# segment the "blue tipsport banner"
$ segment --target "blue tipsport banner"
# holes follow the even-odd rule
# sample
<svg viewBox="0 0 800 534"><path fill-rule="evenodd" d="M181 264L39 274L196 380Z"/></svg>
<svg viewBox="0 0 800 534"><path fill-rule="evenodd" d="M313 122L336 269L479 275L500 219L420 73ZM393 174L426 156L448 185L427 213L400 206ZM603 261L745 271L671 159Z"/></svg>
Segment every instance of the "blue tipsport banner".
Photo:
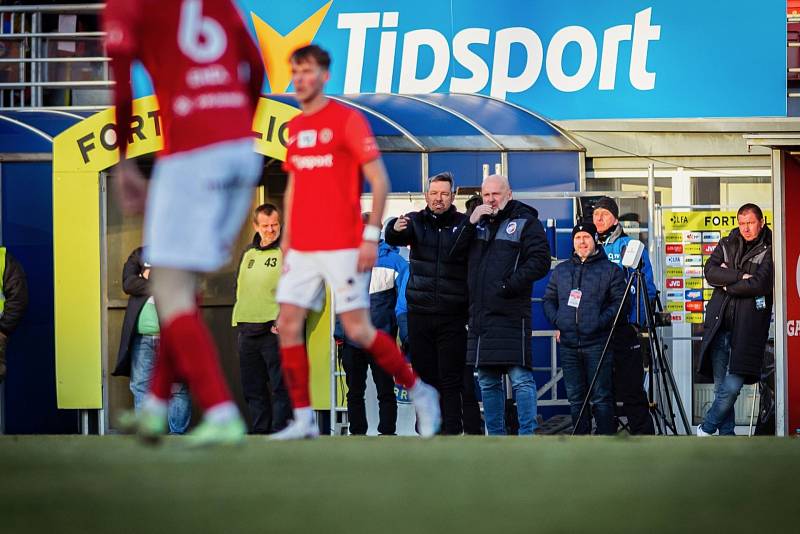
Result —
<svg viewBox="0 0 800 534"><path fill-rule="evenodd" d="M312 41L329 50L333 58L329 93L389 92L414 93L449 92L480 93L515 103L554 119L786 116L786 0L650 0L573 0L566 2L547 0L326 0L267 2L262 0L237 0L263 55L267 71L267 88L274 93L292 91L287 56L291 50Z"/></svg>

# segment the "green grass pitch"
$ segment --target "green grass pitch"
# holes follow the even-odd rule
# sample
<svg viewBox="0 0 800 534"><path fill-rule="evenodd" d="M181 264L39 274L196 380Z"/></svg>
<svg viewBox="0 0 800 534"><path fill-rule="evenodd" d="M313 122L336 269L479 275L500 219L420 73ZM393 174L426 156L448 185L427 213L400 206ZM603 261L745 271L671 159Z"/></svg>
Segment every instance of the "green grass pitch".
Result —
<svg viewBox="0 0 800 534"><path fill-rule="evenodd" d="M172 532L211 533L387 533L632 532L650 534L655 532L770 533L800 532L800 440L773 438L657 438L543 437L529 438L439 437L429 441L410 438L324 438L306 442L272 443L261 437L249 437L244 447L185 450L180 438L168 438L160 448L145 447L127 436L5 436L0 439L0 533Z"/></svg>

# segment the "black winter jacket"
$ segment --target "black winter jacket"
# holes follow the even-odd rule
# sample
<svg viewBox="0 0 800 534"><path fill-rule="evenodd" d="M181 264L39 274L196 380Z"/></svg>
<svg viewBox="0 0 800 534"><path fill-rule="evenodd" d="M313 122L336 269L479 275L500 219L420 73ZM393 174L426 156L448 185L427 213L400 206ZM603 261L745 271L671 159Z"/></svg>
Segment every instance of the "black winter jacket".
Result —
<svg viewBox="0 0 800 534"><path fill-rule="evenodd" d="M409 225L404 231L398 232L393 229L394 219L388 222L385 237L386 244L397 246L410 245L410 275L406 291L407 306L410 313L427 314L466 315L468 302L467 289L467 258L466 249L453 250L458 232L468 219L452 205L449 210L437 216L428 208L408 215Z"/></svg>
<svg viewBox="0 0 800 534"><path fill-rule="evenodd" d="M146 268L143 258L143 248L139 247L132 252L123 267L122 278L123 291L129 295L128 302L123 322L116 366L111 375L116 376L130 376L131 370L131 357L130 350L140 312L150 296L150 281L140 276Z"/></svg>
<svg viewBox="0 0 800 534"><path fill-rule="evenodd" d="M714 337L723 326L728 307L733 305L733 326L731 330L729 373L745 376L746 383L756 383L760 376L771 319L773 303L773 281L772 234L770 229L765 227L750 250L745 253L745 242L738 228L721 240L706 264L704 270L706 279L715 289L706 309L703 337L697 371L702 375L709 378L713 377L710 348ZM750 274L751 278L744 280L743 274ZM723 269L722 262L729 266Z"/></svg>
<svg viewBox="0 0 800 534"><path fill-rule="evenodd" d="M20 263L12 255L6 248L6 261L3 279L3 293L5 297L5 302L4 309L0 318L0 331L3 335L8 336L16 329L24 314L28 306L29 299L26 275Z"/></svg>
<svg viewBox="0 0 800 534"><path fill-rule="evenodd" d="M544 230L535 209L512 199L495 217L480 221L477 225L465 224L459 236L456 248L462 247L465 240L469 243L468 283L469 289L469 322L467 362L476 366L506 365L532 366L531 341L531 295L533 283L546 275L550 268L550 251Z"/></svg>
<svg viewBox="0 0 800 534"><path fill-rule="evenodd" d="M597 251L583 262L576 254L556 267L551 275L544 295L543 308L547 318L560 332L560 342L563 346L574 348L603 345L609 336L614 318L624 297L626 282L623 270L608 259L602 246L598 246ZM577 308L568 305L571 290L581 290L580 304Z"/></svg>

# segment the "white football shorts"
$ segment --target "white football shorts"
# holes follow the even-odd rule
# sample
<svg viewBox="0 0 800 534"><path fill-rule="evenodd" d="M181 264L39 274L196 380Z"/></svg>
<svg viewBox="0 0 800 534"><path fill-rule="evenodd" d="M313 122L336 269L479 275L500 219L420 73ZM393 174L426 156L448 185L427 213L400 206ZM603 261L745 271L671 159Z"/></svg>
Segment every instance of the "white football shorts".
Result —
<svg viewBox="0 0 800 534"><path fill-rule="evenodd" d="M262 156L254 152L253 139L239 139L214 144L193 150L164 156L156 161L148 193L144 226L144 240L146 261L155 266L202 272L213 272L229 262L231 250L254 199L254 189L262 174Z"/></svg>
<svg viewBox="0 0 800 534"><path fill-rule="evenodd" d="M291 304L320 312L324 304L326 282L332 289L335 314L361 309L368 309L370 305L369 290L371 275L370 271L362 273L357 272L358 249L349 249L307 252L290 249L283 260L283 273L279 282L276 297L279 303Z"/></svg>

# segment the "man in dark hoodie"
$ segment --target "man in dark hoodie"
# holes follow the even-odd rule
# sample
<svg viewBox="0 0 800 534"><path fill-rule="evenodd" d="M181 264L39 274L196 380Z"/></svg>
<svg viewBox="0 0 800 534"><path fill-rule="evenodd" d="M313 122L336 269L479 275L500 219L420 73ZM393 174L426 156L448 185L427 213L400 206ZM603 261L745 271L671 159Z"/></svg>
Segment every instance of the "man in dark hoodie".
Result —
<svg viewBox="0 0 800 534"><path fill-rule="evenodd" d="M282 374L276 326L279 308L275 294L282 267L282 254L280 247L281 219L277 207L271 204L262 204L255 210L253 218L254 239L242 255L237 273L236 300L233 311L232 324L238 328L238 342L240 361L240 370L243 393L248 406L251 421L250 433L266 433L277 432L286 426L291 415L291 406Z"/></svg>
<svg viewBox="0 0 800 534"><path fill-rule="evenodd" d="M556 339L560 344L560 355L575 434L589 434L591 430L591 413L585 412L579 421L580 410L592 379L599 366L600 370L590 396L591 405L596 424L596 434L614 434L616 430L614 418L612 366L614 361L610 352L605 356L600 366L600 359L610 334L614 317L624 297L626 283L623 271L608 259L602 247L597 244L597 229L592 223L577 224L572 231L574 250L572 257L558 265L551 276L544 297L543 307L546 316L556 327Z"/></svg>
<svg viewBox="0 0 800 534"><path fill-rule="evenodd" d="M536 428L537 392L532 369L531 334L531 295L533 283L547 274L550 268L550 249L536 210L512 198L512 193L507 177L495 175L486 178L482 185L483 204L476 207L460 231L455 250L468 243L469 329L467 347L467 363L477 367L483 403L487 433L491 435L505 435L503 375L509 374L517 407L520 435L532 435Z"/></svg>
<svg viewBox="0 0 800 534"><path fill-rule="evenodd" d="M743 385L757 382L760 375L769 333L773 302L773 278L772 237L770 229L766 227L762 210L757 205L748 203L739 208L737 215L738 228L721 240L705 265L704 271L706 280L715 288L706 310L698 370L701 375L714 377L715 399L697 430L697 436L709 436L718 431L720 435L734 435L735 423L734 404Z"/></svg>

